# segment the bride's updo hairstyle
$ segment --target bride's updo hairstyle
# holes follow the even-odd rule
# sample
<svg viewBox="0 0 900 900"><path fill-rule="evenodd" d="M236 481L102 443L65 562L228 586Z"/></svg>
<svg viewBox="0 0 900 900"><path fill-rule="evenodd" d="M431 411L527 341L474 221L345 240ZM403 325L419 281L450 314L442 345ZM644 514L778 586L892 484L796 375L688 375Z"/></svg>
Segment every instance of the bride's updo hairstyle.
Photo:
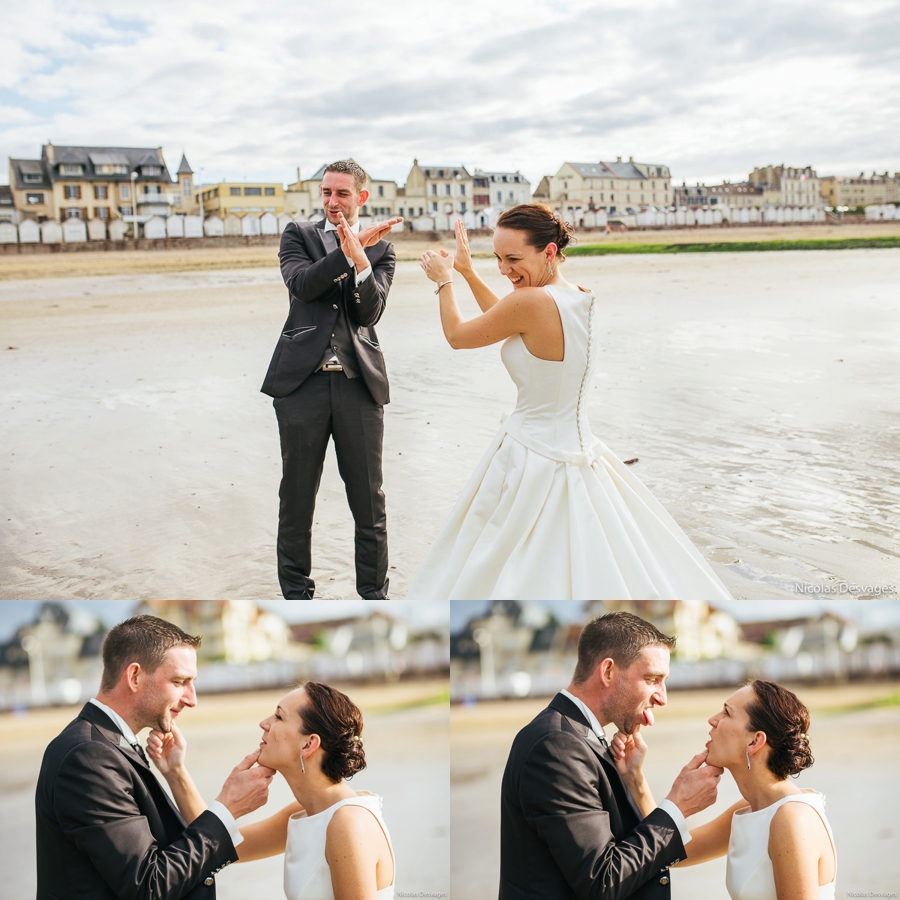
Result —
<svg viewBox="0 0 900 900"><path fill-rule="evenodd" d="M360 710L346 695L323 683L308 682L301 685L306 695L306 703L299 711L305 733L318 735L324 752L322 771L332 782L337 783L349 778L366 767L365 753L362 742L363 718Z"/></svg>
<svg viewBox="0 0 900 900"><path fill-rule="evenodd" d="M546 205L535 203L513 206L501 214L496 223L496 228L504 228L523 232L526 236L527 244L542 252L551 243L557 244L558 252L557 258L561 263L565 258L564 251L566 247L575 243L574 228L555 214Z"/></svg>
<svg viewBox="0 0 900 900"><path fill-rule="evenodd" d="M814 763L808 740L810 721L808 710L796 695L777 684L761 680L749 682L755 694L755 699L746 705L750 731L761 731L765 733L767 745L770 750L767 762L768 768L780 780L784 780L789 776L795 776Z"/></svg>

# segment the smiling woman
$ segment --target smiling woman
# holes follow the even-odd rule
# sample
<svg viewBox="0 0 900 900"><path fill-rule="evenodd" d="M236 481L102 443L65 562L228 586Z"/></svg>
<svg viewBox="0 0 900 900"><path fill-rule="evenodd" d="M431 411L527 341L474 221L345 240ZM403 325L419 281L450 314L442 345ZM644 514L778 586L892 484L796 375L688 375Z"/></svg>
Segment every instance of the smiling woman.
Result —
<svg viewBox="0 0 900 900"><path fill-rule="evenodd" d="M500 356L518 390L517 402L467 485L409 589L408 599L704 599L709 601L729 599L728 591L673 519L609 449L591 433L584 402L599 356L598 302L593 292L569 282L560 273L565 250L571 239L571 227L542 204L522 204L501 215L493 238L499 272L510 281L512 291L501 299L492 292L473 269L464 225L456 222L457 253L425 251L420 263L428 278L436 283L444 334L453 348L477 348L504 341ZM483 313L465 322L454 297L454 270L465 278Z"/></svg>

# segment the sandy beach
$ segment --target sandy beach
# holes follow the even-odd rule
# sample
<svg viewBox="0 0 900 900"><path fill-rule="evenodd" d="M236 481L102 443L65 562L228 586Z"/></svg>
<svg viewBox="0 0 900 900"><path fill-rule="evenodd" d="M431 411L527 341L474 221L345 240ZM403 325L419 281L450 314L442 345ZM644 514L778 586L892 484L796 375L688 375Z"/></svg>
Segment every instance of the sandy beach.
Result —
<svg viewBox="0 0 900 900"><path fill-rule="evenodd" d="M795 597L796 584L897 586L900 567L900 425L896 401L900 250L839 251L574 258L566 264L567 277L599 293L603 334L602 368L591 389L588 410L594 432L621 458L639 457L634 471L661 500L738 598ZM288 305L272 248L249 248L270 253L266 267L214 268L183 272L132 272L127 254L104 254L116 272L0 280L2 416L0 420L0 492L5 520L0 546L0 598L277 597L274 550L281 454L271 400L258 392ZM496 347L454 353L442 338L435 299L416 262L400 262L386 313L378 328L392 384L392 403L386 408L385 471L393 596L401 596L515 396ZM331 451L318 498L313 548L318 598L353 597L352 522ZM0 259L0 274L11 265L89 264L85 254ZM488 259L477 263L496 291L508 289ZM167 266L165 253L131 254Z"/></svg>
<svg viewBox="0 0 900 900"><path fill-rule="evenodd" d="M892 813L900 797L894 774L900 761L900 717L895 706L867 710L865 704L897 693L899 682L792 688L811 710L810 740L816 763L797 778L796 786L825 793L838 856L836 897L847 897L849 892L896 891L900 875L900 862L895 851L898 831ZM499 870L500 783L511 743L517 731L546 706L549 698L451 708L451 833L453 849L451 896L485 900L496 896ZM656 801L665 796L682 766L703 747L710 729L706 719L720 708L729 690L670 693L667 706L658 712L654 726L646 735L649 751L644 770ZM725 862L724 857L702 865L675 869L672 874L672 900L726 900ZM691 826L710 820L741 796L727 771L721 780L716 805L688 820Z"/></svg>
<svg viewBox="0 0 900 900"><path fill-rule="evenodd" d="M367 768L352 779L354 789L371 791L383 797L383 813L391 834L397 862L396 891L447 894L449 886L448 706L430 701L446 689L446 681L424 681L385 686L339 685L363 711ZM0 882L0 900L17 900L34 895L36 881L34 857L34 793L44 748L80 710L80 706L0 716L0 864L5 876ZM198 708L186 711L179 723L188 741L189 768L206 802L214 798L231 769L246 754L257 748L261 732L256 724L273 710L283 690L224 695L200 695ZM220 900L244 900L248 897L283 898L283 857L273 858L230 867L217 878L217 893ZM268 803L241 822L261 819L294 800L283 777L274 777Z"/></svg>

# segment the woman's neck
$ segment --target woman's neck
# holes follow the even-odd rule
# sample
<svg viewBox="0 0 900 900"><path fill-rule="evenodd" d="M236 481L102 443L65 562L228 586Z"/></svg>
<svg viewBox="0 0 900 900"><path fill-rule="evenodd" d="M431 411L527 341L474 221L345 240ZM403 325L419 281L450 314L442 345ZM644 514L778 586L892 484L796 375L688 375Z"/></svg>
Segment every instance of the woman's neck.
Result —
<svg viewBox="0 0 900 900"><path fill-rule="evenodd" d="M299 771L282 772L295 798L304 808L307 814L311 816L321 812L338 802L357 795L345 782L333 783L320 772L311 772L307 765L307 772L303 773Z"/></svg>
<svg viewBox="0 0 900 900"><path fill-rule="evenodd" d="M786 780L778 781L772 773L767 770L750 770L737 765L728 768L734 778L742 796L749 802L752 811L756 811L769 806L786 796L801 792L794 784ZM763 766L760 761L758 765Z"/></svg>

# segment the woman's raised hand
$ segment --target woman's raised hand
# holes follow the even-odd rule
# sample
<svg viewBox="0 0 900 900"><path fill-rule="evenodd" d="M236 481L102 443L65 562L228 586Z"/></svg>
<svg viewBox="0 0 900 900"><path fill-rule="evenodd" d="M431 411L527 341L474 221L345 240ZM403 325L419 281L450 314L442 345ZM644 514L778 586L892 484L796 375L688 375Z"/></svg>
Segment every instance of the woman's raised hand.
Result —
<svg viewBox="0 0 900 900"><path fill-rule="evenodd" d="M436 283L452 281L453 258L446 250L442 249L438 252L432 251L425 251L420 258L420 265L428 278Z"/></svg>
<svg viewBox="0 0 900 900"><path fill-rule="evenodd" d="M472 262L467 233L462 220L457 219L455 223L456 249L453 266L458 271L463 275L472 270Z"/></svg>

